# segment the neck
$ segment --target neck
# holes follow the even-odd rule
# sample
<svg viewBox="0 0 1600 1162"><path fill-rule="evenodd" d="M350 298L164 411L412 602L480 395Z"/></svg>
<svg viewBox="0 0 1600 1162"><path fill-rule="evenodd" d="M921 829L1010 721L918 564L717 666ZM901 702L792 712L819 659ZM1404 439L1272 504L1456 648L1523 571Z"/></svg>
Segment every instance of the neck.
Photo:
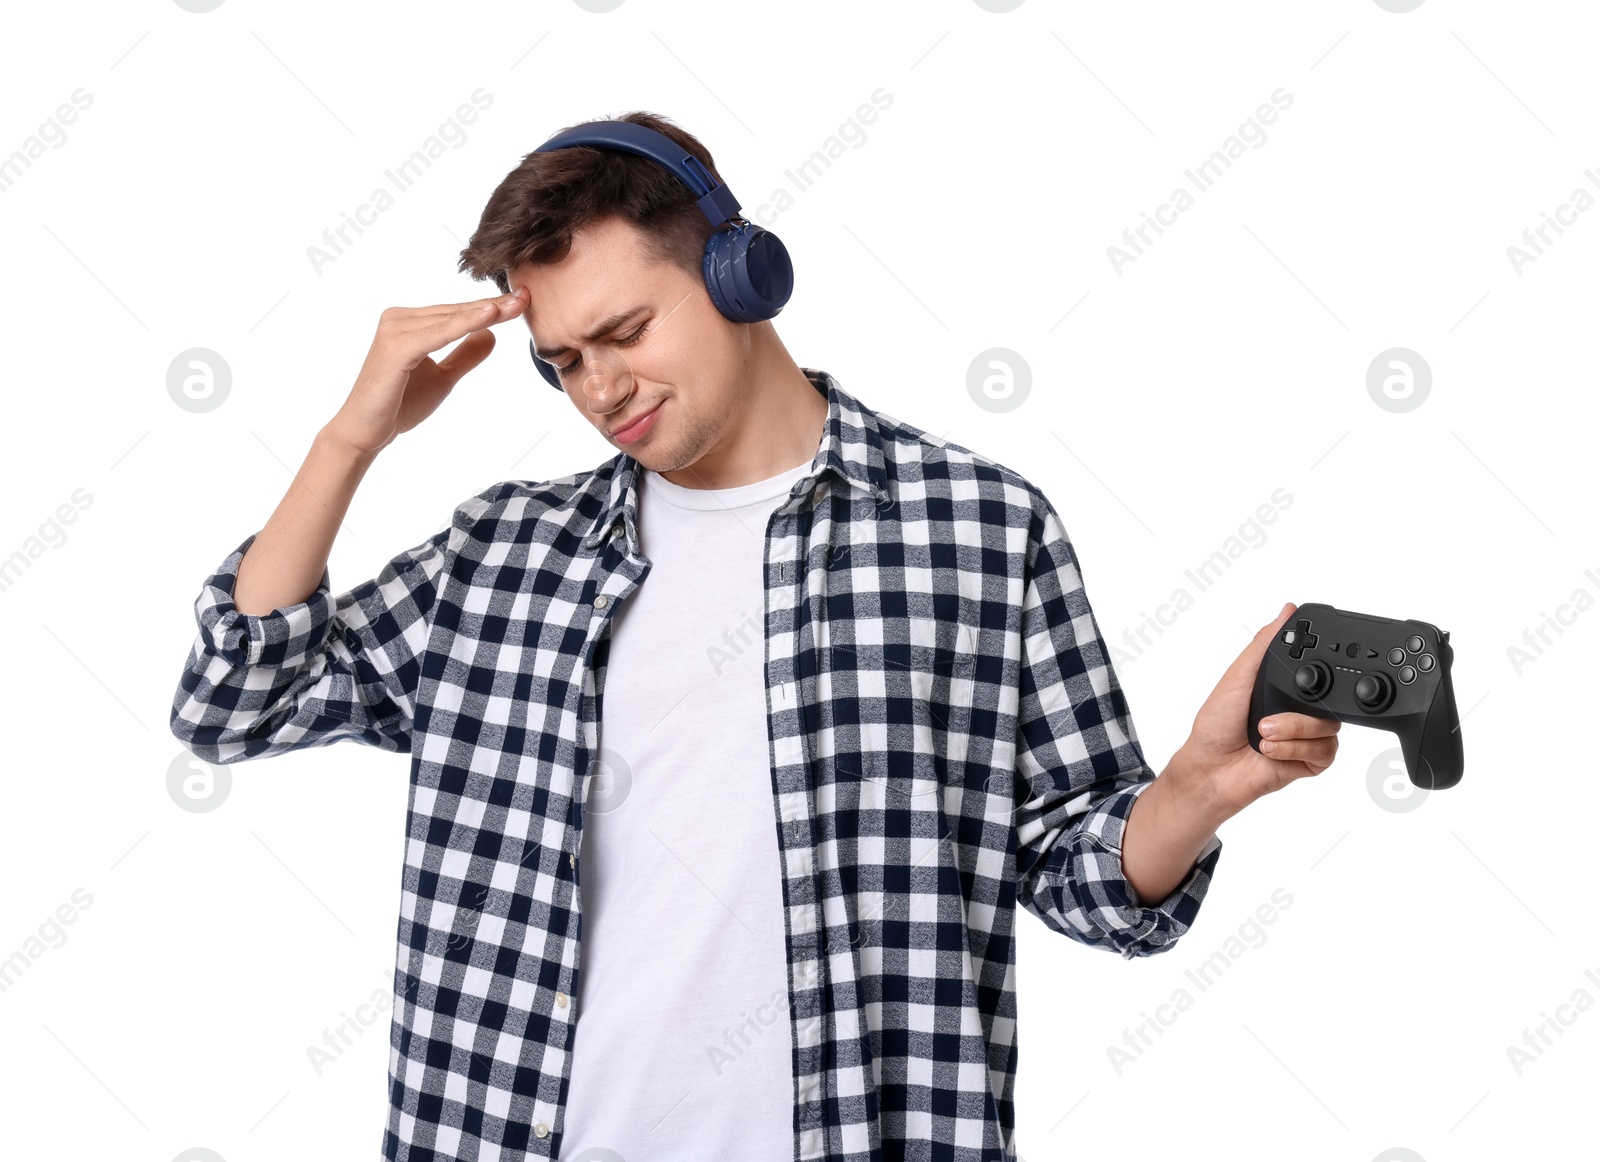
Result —
<svg viewBox="0 0 1600 1162"><path fill-rule="evenodd" d="M662 477L685 488L714 489L737 487L771 477L812 460L821 441L829 404L787 352L770 321L749 325L750 346L742 377L748 388L741 393L728 423L714 445L688 466L661 473Z"/></svg>

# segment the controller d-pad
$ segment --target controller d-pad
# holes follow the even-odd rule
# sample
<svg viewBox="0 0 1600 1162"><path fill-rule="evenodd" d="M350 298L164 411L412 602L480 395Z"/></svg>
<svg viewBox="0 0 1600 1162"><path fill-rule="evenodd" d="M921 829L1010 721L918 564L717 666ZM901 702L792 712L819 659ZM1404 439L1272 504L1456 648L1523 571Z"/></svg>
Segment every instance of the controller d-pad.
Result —
<svg viewBox="0 0 1600 1162"><path fill-rule="evenodd" d="M1282 636L1284 643L1290 645L1289 656L1294 659L1300 659L1306 650L1315 648L1319 639L1317 635L1310 632L1311 621L1301 618L1295 624L1294 628L1285 630Z"/></svg>

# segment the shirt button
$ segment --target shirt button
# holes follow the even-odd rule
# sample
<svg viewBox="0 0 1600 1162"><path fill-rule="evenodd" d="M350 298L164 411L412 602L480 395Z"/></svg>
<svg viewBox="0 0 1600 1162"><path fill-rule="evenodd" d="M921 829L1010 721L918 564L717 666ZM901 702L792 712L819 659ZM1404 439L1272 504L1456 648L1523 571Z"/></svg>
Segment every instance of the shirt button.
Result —
<svg viewBox="0 0 1600 1162"><path fill-rule="evenodd" d="M569 866L575 869L576 863L575 853L569 852Z"/></svg>
<svg viewBox="0 0 1600 1162"><path fill-rule="evenodd" d="M821 503L824 499L826 495L826 490L825 486L819 485L813 493L813 499L814 503Z"/></svg>
<svg viewBox="0 0 1600 1162"><path fill-rule="evenodd" d="M620 541L624 539L625 535L625 529L623 525L619 523L614 528L610 538L614 541Z"/></svg>
<svg viewBox="0 0 1600 1162"><path fill-rule="evenodd" d="M557 991L555 998L556 1004L562 1008L566 1008L568 1003L568 997L566 993Z"/></svg>
<svg viewBox="0 0 1600 1162"><path fill-rule="evenodd" d="M594 608L604 610L609 603L609 596L605 594L599 594L593 600L593 604Z"/></svg>
<svg viewBox="0 0 1600 1162"><path fill-rule="evenodd" d="M537 1122L534 1127L534 1132L537 1137L542 1138L548 1136L549 1130L545 1123L541 1122Z"/></svg>

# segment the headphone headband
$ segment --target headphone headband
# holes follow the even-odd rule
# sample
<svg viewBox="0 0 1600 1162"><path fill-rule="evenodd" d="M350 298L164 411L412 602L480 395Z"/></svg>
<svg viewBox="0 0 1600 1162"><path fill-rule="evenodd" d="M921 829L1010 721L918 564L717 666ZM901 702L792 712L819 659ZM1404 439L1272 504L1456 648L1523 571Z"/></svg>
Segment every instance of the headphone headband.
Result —
<svg viewBox="0 0 1600 1162"><path fill-rule="evenodd" d="M655 161L679 177L698 198L698 207L714 228L738 215L740 204L729 188L711 175L697 157L665 136L647 127L630 122L602 120L582 124L560 133L533 151L545 152L578 146L588 146L628 152Z"/></svg>

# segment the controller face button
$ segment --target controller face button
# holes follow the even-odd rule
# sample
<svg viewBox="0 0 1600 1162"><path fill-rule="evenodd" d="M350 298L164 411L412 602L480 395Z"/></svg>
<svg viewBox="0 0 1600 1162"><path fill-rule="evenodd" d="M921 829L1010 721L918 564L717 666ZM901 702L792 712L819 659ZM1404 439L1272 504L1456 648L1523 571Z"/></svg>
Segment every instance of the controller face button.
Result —
<svg viewBox="0 0 1600 1162"><path fill-rule="evenodd" d="M1407 639L1406 648L1410 653L1418 653L1422 651L1425 645L1424 640L1419 636L1413 635Z"/></svg>
<svg viewBox="0 0 1600 1162"><path fill-rule="evenodd" d="M1417 666L1419 670L1425 673L1433 670L1436 663L1433 655L1424 653L1417 660Z"/></svg>
<svg viewBox="0 0 1600 1162"><path fill-rule="evenodd" d="M1409 665L1401 667L1398 674L1399 681L1404 684L1410 684L1417 678L1417 670Z"/></svg>
<svg viewBox="0 0 1600 1162"><path fill-rule="evenodd" d="M1299 668L1295 675L1295 683L1298 690L1308 698L1320 698L1327 690L1331 682L1331 676L1325 667L1316 663L1310 663Z"/></svg>
<svg viewBox="0 0 1600 1162"><path fill-rule="evenodd" d="M1358 643L1350 643L1346 648L1345 652L1347 657L1354 659L1359 655L1360 649Z"/></svg>
<svg viewBox="0 0 1600 1162"><path fill-rule="evenodd" d="M1406 657L1405 651L1399 647L1395 647L1388 652L1387 659L1390 664L1398 666L1404 662Z"/></svg>
<svg viewBox="0 0 1600 1162"><path fill-rule="evenodd" d="M1354 693L1357 702L1365 709L1376 712L1385 708L1392 694L1392 687L1387 676L1381 673L1364 674L1356 683Z"/></svg>

